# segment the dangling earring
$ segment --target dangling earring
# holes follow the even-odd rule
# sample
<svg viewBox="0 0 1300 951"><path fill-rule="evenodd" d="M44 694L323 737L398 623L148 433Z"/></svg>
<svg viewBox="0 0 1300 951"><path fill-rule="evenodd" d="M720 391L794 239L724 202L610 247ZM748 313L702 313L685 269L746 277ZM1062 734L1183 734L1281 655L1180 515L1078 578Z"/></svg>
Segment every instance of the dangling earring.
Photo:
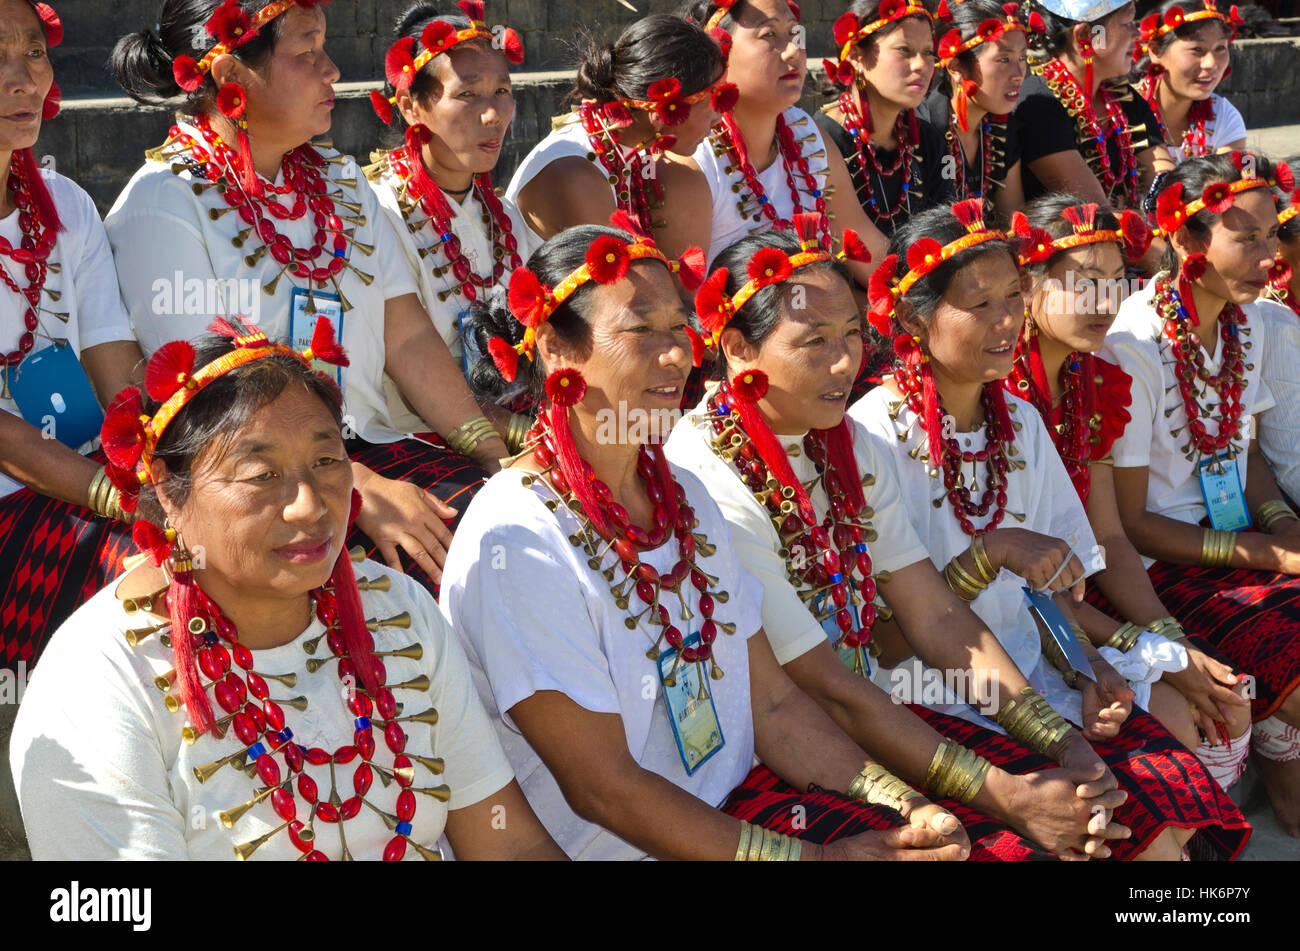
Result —
<svg viewBox="0 0 1300 951"><path fill-rule="evenodd" d="M955 113L959 129L963 132L969 131L968 112L968 106L969 100L978 89L978 84L972 80L965 79L958 86L955 104Z"/></svg>
<svg viewBox="0 0 1300 951"><path fill-rule="evenodd" d="M248 126L245 116L247 105L246 92L238 82L231 82L220 86L217 97L218 110L235 124L237 131L239 154L243 165L240 185L249 196L259 197L262 193L260 179L254 166L247 132Z"/></svg>
<svg viewBox="0 0 1300 951"><path fill-rule="evenodd" d="M1086 100L1090 102L1093 94L1094 68L1093 64L1094 50L1089 38L1079 40L1079 50L1084 60L1084 88Z"/></svg>

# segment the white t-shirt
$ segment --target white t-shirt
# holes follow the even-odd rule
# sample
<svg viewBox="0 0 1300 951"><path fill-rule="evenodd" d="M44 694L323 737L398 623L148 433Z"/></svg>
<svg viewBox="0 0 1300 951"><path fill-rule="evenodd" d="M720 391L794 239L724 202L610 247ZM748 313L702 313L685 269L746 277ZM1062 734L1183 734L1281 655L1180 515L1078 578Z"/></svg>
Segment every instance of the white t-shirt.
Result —
<svg viewBox="0 0 1300 951"><path fill-rule="evenodd" d="M378 173L372 183L381 205L392 223L413 278L417 281L420 300L455 360L464 368L461 331L461 321L472 305L465 297L452 292L459 284L444 253L428 253L428 249L442 243L418 201L412 202L405 197L404 185L384 161L374 168ZM474 273L483 276L491 274L495 261L493 254L495 223L484 224L483 217L490 214L472 190L462 203L443 192L452 212L451 227ZM418 432L428 428L404 404L392 379L384 377L389 417L400 432ZM520 260L526 261L537 240L525 226L513 201L502 200L503 210L509 220ZM511 272L507 262L499 286L507 288ZM480 301L491 289L475 288ZM445 272L435 277L434 269L441 269Z"/></svg>
<svg viewBox="0 0 1300 951"><path fill-rule="evenodd" d="M762 616L764 630L780 663L787 664L828 639L828 635L788 579L787 559L780 554L781 542L767 508L756 500L733 466L725 462L711 450L713 431L706 406L717 385L710 385L704 400L675 427L664 448L670 460L678 467L698 475L727 520L733 547L742 566L763 585ZM878 538L868 546L874 572L891 572L926 558L928 554L907 519L889 461L880 459L876 448L860 425L851 421L854 431L854 447L860 476L874 475L875 481L863 490L867 505L875 511L869 521ZM814 464L802 450L802 437L777 436L782 445L800 450L787 456L795 476L803 483L818 479L809 496L819 520L825 516L830 503Z"/></svg>
<svg viewBox="0 0 1300 951"><path fill-rule="evenodd" d="M1147 511L1195 525L1207 515L1197 470L1197 459L1188 459L1181 448L1188 443L1187 418L1174 375L1174 363L1162 331L1163 319L1153 308L1154 280L1123 303L1099 355L1119 365L1132 379L1131 420L1113 448L1114 464L1120 468L1149 468ZM1244 350L1243 409L1240 434L1234 442L1237 468L1244 492L1247 478L1247 449L1255 415L1274 406L1274 396L1261 378L1258 339L1252 331L1260 322L1257 302L1242 307L1246 319L1240 328ZM1218 373L1223 346L1216 338L1214 355L1202 348L1207 372ZM1203 418L1208 433L1218 433L1218 419L1214 414ZM1197 399L1203 408L1207 405L1206 391L1216 400L1207 384L1202 383Z"/></svg>
<svg viewBox="0 0 1300 951"><path fill-rule="evenodd" d="M173 667L172 654L154 634L132 648L123 633L159 623L145 615L128 616L115 596L116 580L80 608L54 635L29 683L13 731L9 756L33 858L39 860L173 859L232 860L234 846L257 838L282 824L268 798L249 810L228 830L217 815L249 800L262 785L227 765L199 785L193 769L231 754L240 744L232 729L221 741L206 733L189 746L182 739L185 712L169 713L153 680ZM438 776L417 762L414 787L451 786L447 804L419 794L411 839L433 849L443 834L448 810L467 807L502 789L513 776L473 687L464 653L428 593L409 577L367 560L354 566L359 576L388 575L392 590L362 592L366 617L382 619L410 611L410 629L381 625L374 634L376 652L421 645L423 658L383 657L389 685L427 675L430 688L393 690L405 716L435 707L439 715L436 725L405 721L408 753L445 759L445 771ZM294 743L333 751L351 743L355 725L333 662L310 674L303 643L325 632L316 618L292 643L254 653L257 672L297 675L293 688L268 679L271 698L306 697L308 706L302 713L282 704ZM365 807L343 826L349 852L358 859L378 859L393 836L377 814ZM256 860L294 860L302 855L282 831L251 855ZM335 861L342 856L337 826L316 819L314 846ZM366 799L387 813L394 812L398 785L384 786L377 771ZM353 775L362 759L334 767L339 798L353 796ZM391 770L393 759L380 727L372 724L376 747L372 762ZM330 796L330 767L306 765L303 770L315 780L322 802ZM305 819L311 806L295 791L299 819ZM314 657L333 656L321 640ZM409 846L405 858L419 858Z"/></svg>
<svg viewBox="0 0 1300 951"><path fill-rule="evenodd" d="M732 185L744 182L741 172L733 167L728 175L728 153L716 154L713 138L706 138L692 155L708 182L713 198L711 235L707 257L711 262L719 253L742 238L770 230L772 224L758 207L748 189L742 186L740 192L733 192ZM780 154L768 168L757 172L758 180L778 217L788 221L796 211L786 177L793 176L804 211L813 212L816 199L807 191L803 175L796 169L787 167ZM819 191L826 187L828 166L828 146L812 117L797 106L784 110L783 116L801 147ZM748 198L747 215L742 217L738 204L741 198Z"/></svg>
<svg viewBox="0 0 1300 951"><path fill-rule="evenodd" d="M1007 510L1002 524L1069 541L1090 575L1104 566L1087 515L1039 414L1029 403L1007 393L1006 400L1013 426L1018 424L1011 461L1024 463L1023 469L1013 464L1007 473ZM884 386L876 387L850 408L850 415L863 423L881 454L891 459L905 509L937 570L969 548L971 539L961 528L943 490L942 480L927 476L928 464L908 454L913 451L926 452L926 435L917 416L903 402L895 422L888 411L899 399ZM1081 716L1081 693L1066 687L1061 676L1042 655L1039 630L1022 589L1026 580L1004 568L970 606L995 636L1026 679L1062 716L1077 724ZM1000 729L965 704L925 704L994 729ZM983 427L977 432L956 434L963 451L978 452L988 445ZM897 682L889 670L878 670L874 679L882 689L891 690ZM984 463L974 463L974 471L982 481L986 472ZM977 528L987 524L989 517L972 519ZM931 503L936 496L945 500L939 509ZM962 467L969 481L971 466ZM1025 515L1024 522L1017 520L1012 513Z"/></svg>
<svg viewBox="0 0 1300 951"><path fill-rule="evenodd" d="M547 135L524 157L511 179L505 193L505 198L515 206L523 189L550 164L564 157L575 156L585 158L592 150L590 140L578 116L574 113L567 117L562 117L562 124ZM530 228L526 228L536 248L545 240ZM592 165L603 175L603 166ZM614 195L614 186L610 185L610 193Z"/></svg>
<svg viewBox="0 0 1300 951"><path fill-rule="evenodd" d="M236 314L250 318L273 342L290 343L293 290L308 284L286 272L277 281L273 295L264 293L283 268L267 252L250 266L245 258L263 248L255 232L238 249L231 242L246 226L236 211L228 211L213 220L208 213L228 208L215 186L194 195L195 176L186 169L174 174L171 165L150 160L131 178L106 219L124 302L146 357L172 339L192 340L206 333L213 317ZM343 190L342 200L361 205L359 213L338 205L337 214L366 220L355 228L355 241L375 248L370 255L349 244L350 264L374 278L368 286L350 266L337 275L343 297L353 306L344 314L341 340L351 363L342 372L346 416L360 437L374 443L395 442L404 435L388 418L383 384L385 361L384 302L418 291L395 230L354 159L349 156L323 167L332 192ZM316 230L311 212L294 221L274 221L278 231L299 248L311 247ZM181 129L202 142L199 131L182 122ZM319 149L326 158L339 154L334 149ZM333 235L327 237L326 250L332 248ZM324 292L334 293L333 284L326 284ZM274 183L283 186L282 170ZM324 253L313 264L325 262Z"/></svg>
<svg viewBox="0 0 1300 951"><path fill-rule="evenodd" d="M1255 339L1260 343L1254 350L1262 382L1276 401L1272 407L1259 413L1257 420L1259 444L1279 486L1291 500L1300 499L1300 318L1288 306L1262 299L1256 303Z"/></svg>
<svg viewBox="0 0 1300 951"><path fill-rule="evenodd" d="M1243 117L1231 102L1216 93L1211 95L1214 118L1206 123L1206 146L1211 154L1232 143L1246 138L1247 130ZM1184 151L1181 139L1177 142L1166 143L1176 165L1181 164L1189 158Z"/></svg>
<svg viewBox="0 0 1300 951"><path fill-rule="evenodd" d="M59 233L47 263L59 269L48 268L40 303L35 309L38 322L32 355L53 345L49 338L67 342L79 358L84 350L103 344L134 339L121 299L108 241L93 200L75 182L46 168L40 172L65 229ZM0 352L7 353L18 349L19 340L26 331L25 317L30 306L26 298L14 292L6 282L0 281ZM0 220L0 236L16 248L21 247L22 233L17 210ZM23 267L6 257L0 257L0 267L23 289L29 285ZM23 487L18 483L0 474L0 497ZM0 410L21 415L13 399L0 398ZM88 451L94 441L81 448ZM106 400L116 394L103 394Z"/></svg>
<svg viewBox="0 0 1300 951"><path fill-rule="evenodd" d="M712 806L720 806L752 767L754 748L747 641L761 627L762 588L738 563L721 513L695 475L672 468L700 522L696 530L718 547L709 558L696 554L698 568L718 578L729 599L716 605L714 620L736 624L735 634L719 633L712 648L724 678L709 683L725 745L688 777L668 720L656 664L645 655L661 632L644 613L634 631L624 625L630 614L616 605L609 583L587 564L587 552L569 541L582 523L566 506L553 514L544 502L555 496L539 482L525 488L520 469L506 469L492 476L470 504L455 535L443 572L441 607L465 644L479 689L530 804L558 844L574 859L639 859L646 854L613 833L574 814L554 778L509 717L510 708L539 691L558 691L586 710L621 716L630 753L640 767L658 774ZM660 603L685 636L699 630L698 591L687 581L681 588L694 619L683 620L678 598L667 593ZM639 557L664 574L679 560L678 546L673 539ZM602 565L619 565L609 549L602 554ZM630 611L641 603L633 592Z"/></svg>

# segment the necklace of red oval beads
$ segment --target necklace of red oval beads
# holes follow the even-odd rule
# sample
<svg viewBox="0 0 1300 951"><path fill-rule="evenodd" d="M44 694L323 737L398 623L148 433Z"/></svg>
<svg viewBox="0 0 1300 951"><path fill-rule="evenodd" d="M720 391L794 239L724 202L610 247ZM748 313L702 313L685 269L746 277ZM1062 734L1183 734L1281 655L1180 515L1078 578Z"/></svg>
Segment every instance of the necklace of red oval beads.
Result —
<svg viewBox="0 0 1300 951"><path fill-rule="evenodd" d="M1008 448L1014 443L1014 434L1008 417L1001 382L983 386L981 398L984 407L986 447L975 452L963 450L954 437L939 436L943 456L937 466L932 458L928 464L940 470L947 499L963 532L969 536L982 535L997 528L1005 517L1008 500L1006 489L1009 467ZM922 398L923 383L920 368L902 365L895 372L895 379L909 408L916 418L916 425L930 437L925 423L926 415ZM962 465L982 462L985 466L984 489L978 502L972 501L970 489L962 482ZM972 519L986 517L992 512L987 525L977 529ZM944 415L940 404L939 419Z"/></svg>
<svg viewBox="0 0 1300 951"><path fill-rule="evenodd" d="M852 455L846 460L852 471L843 471L831 462L823 434L811 430L803 441L803 449L819 471L829 501L826 514L820 521L802 511L780 492L770 490L776 482L768 462L763 459L754 442L747 438L739 418L731 409L733 397L728 383L724 381L708 402L715 454L731 463L749 490L762 498L786 552L790 579L806 602L822 592L829 592L831 614L843 637L838 647L867 649L877 614L875 604L876 584L872 576L872 563L866 542L874 538L874 532L844 487L861 482ZM850 602L859 596L863 605L855 618ZM730 437L737 432L745 439L737 447Z"/></svg>
<svg viewBox="0 0 1300 951"><path fill-rule="evenodd" d="M442 762L405 753L407 737L398 718L399 708L388 685L380 688L372 701L362 688L338 625L338 607L331 585L313 591L316 618L327 628L325 639L336 660L336 675L345 688L346 705L355 718L352 741L333 750L296 744L282 707L270 697L265 678L253 671L253 653L239 642L235 626L200 588L201 617L191 619L191 630L204 638L196 650L197 667L209 679L214 699L227 716L217 721L217 730L229 723L242 747L213 765L251 763L263 786L247 804L220 816L224 826L230 829L247 810L269 796L273 810L283 823L270 833L234 849L241 860L279 831L287 830L290 840L307 861L324 861L327 857L315 847L311 824L316 820L338 827L344 858L350 858L342 825L356 816L365 805L387 820L392 819L365 798L378 771L398 783L394 823L388 823L394 834L382 853L384 861L399 861L410 843L425 859L439 855L410 839L418 791L445 802L450 793L446 786L423 789L413 788L415 762L436 773L442 771ZM335 769L359 760L352 774L353 795L341 800L333 786L328 797L322 798L316 783L304 770L304 763L329 766L332 781ZM384 742L393 756L390 769L375 763L374 726L382 725ZM376 681L382 685L387 679L382 659L374 657ZM300 818L298 796L307 806L307 823ZM196 767L195 775L201 783L212 773ZM423 714L402 719L424 722Z"/></svg>
<svg viewBox="0 0 1300 951"><path fill-rule="evenodd" d="M1197 324L1194 304L1185 280L1180 278L1181 293L1176 289L1166 272L1155 280L1154 307L1164 320L1162 334L1174 361L1174 374L1188 422L1189 442L1185 451L1188 459L1212 456L1228 448L1240 432L1240 421L1243 411L1242 395L1245 388L1242 341L1239 333L1245 322L1245 315L1237 305L1228 303L1218 317L1222 352L1221 369L1213 375L1205 368L1205 355L1200 338L1193 329ZM1207 432L1205 421L1210 414L1200 406L1197 398L1198 380L1203 391L1206 385L1218 395L1218 432L1213 436Z"/></svg>
<svg viewBox="0 0 1300 951"><path fill-rule="evenodd" d="M590 145L588 160L600 165L614 191L618 207L627 212L646 234L653 233L654 219L653 212L663 207L665 200L663 186L654 173L654 157L643 148L629 148L620 144L603 122L597 104L588 100L579 105L577 113Z"/></svg>
<svg viewBox="0 0 1300 951"><path fill-rule="evenodd" d="M420 156L406 147L388 153L389 166L410 197L418 200L431 230L438 238L446 263L433 268L433 276L440 279L449 269L458 283L451 289L436 293L440 302L457 293L471 303L477 299L480 291L490 289L500 283L507 270L512 271L522 265L510 220L494 191L488 173L476 176L473 186L474 192L485 211L483 223L489 225L493 249L493 263L491 275L485 278L474 272L452 227L452 210L442 190L430 176Z"/></svg>
<svg viewBox="0 0 1300 951"><path fill-rule="evenodd" d="M1108 149L1108 138L1088 98L1066 65L1059 59L1053 59L1032 68L1043 77L1049 89L1070 115L1076 126L1076 139L1087 158L1089 154L1095 156L1097 166L1094 171L1106 195L1110 196L1116 187L1121 187L1129 206L1137 203L1139 168L1131 133L1118 96L1104 85L1097 90L1105 106L1109 136L1117 144L1120 161L1118 169L1113 166Z"/></svg>
<svg viewBox="0 0 1300 951"><path fill-rule="evenodd" d="M1208 98L1204 100L1196 100L1191 103L1187 114L1188 127L1184 133L1181 147L1186 158L1202 157L1211 154L1206 131L1207 124L1213 122L1215 118L1212 99ZM1144 77L1138 85L1138 90L1151 108L1162 132L1168 132L1160 107L1158 91L1159 78Z"/></svg>
<svg viewBox="0 0 1300 951"><path fill-rule="evenodd" d="M884 220L891 223L908 202L914 165L914 154L920 139L918 121L914 111L909 109L900 112L895 123L895 137L898 147L896 157L887 167L879 162L874 146L871 142L872 126L869 117L864 118L850 90L846 90L839 96L839 107L844 119L844 127L856 144L855 162L865 185L861 197L864 208L874 221ZM899 190L894 203L889 203L883 193L877 196L872 185L872 174L883 187L884 180L901 173Z"/></svg>
<svg viewBox="0 0 1300 951"><path fill-rule="evenodd" d="M790 126L782 115L777 117L776 130L779 158L785 171L794 214L804 213L805 209L800 191L795 179L796 170L803 181L804 189L812 198L815 211L821 214L819 227L821 248L831 250L831 237L825 197ZM778 215L765 191L751 162L743 136L731 113L724 113L714 133L714 141L727 156L729 173L739 171L742 177L741 188L747 190L757 203L759 212L752 216L755 222L765 217L775 230L792 230L792 220L783 219ZM743 217L744 199L740 203Z"/></svg>
<svg viewBox="0 0 1300 951"><path fill-rule="evenodd" d="M712 651L719 630L732 635L736 625L713 620L716 603L728 600L727 591L714 590L718 580L695 565L697 551L709 556L715 549L703 534L693 532L697 524L693 509L687 502L685 491L672 475L660 444L642 445L638 451L637 470L653 508L654 527L648 530L632 523L626 509L614 500L612 493L583 459L582 469L608 530L602 530L595 520L587 519L591 531L570 536L572 544L586 548L589 566L599 570L606 551L612 548L625 575L610 588L619 608L630 612L624 624L631 630L638 628L642 616L648 615L648 623L664 628L646 655L657 662L663 642L678 652L667 682L673 684L677 667L683 663L710 664L710 677L716 681L724 675ZM581 514L567 480L556 462L556 442L544 409L526 439L552 488L568 503L571 511ZM700 646L686 648L681 630L672 623L667 607L659 602L665 591L677 595L684 620L692 618L682 588L687 580L699 592L698 609L704 619L700 626ZM679 558L670 572L663 574L640 559L639 551L660 547L671 534L677 541ZM634 593L644 606L636 612L630 611L630 593ZM616 573L613 568L601 569L606 581L613 581Z"/></svg>
<svg viewBox="0 0 1300 951"><path fill-rule="evenodd" d="M1046 378L1042 375L1036 335L1025 333L1018 345L1013 371L1006 384L1033 405L1048 424L1048 433L1078 493L1086 506L1090 488L1090 467L1094 459L1096 432L1100 427L1100 417L1095 383L1096 370L1093 355L1089 353L1070 352L1062 366L1060 377L1063 387L1061 402L1054 408Z"/></svg>
<svg viewBox="0 0 1300 951"><path fill-rule="evenodd" d="M57 233L42 221L23 166L15 157L10 162L8 188L12 194L22 236L20 247L16 248L5 238L0 237L0 256L12 259L15 264L21 267L28 286L24 288L9 273L7 269L0 263L0 277L11 290L25 300L24 331L19 337L17 349L5 354L4 361L8 368L18 366L35 346L35 332L39 325L37 311L48 271L47 260L57 240Z"/></svg>

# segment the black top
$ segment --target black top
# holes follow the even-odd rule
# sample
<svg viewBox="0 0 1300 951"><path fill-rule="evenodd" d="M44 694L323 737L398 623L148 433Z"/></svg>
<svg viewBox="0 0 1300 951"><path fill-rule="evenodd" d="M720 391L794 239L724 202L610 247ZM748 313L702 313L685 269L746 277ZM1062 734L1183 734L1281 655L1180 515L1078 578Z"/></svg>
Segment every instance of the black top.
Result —
<svg viewBox="0 0 1300 951"><path fill-rule="evenodd" d="M855 138L841 125L824 113L819 113L815 119L825 137L834 143L846 162L860 203L870 218L886 236L892 236L895 228L916 213L939 204L951 204L956 200L952 181L941 176L946 150L942 138L928 122L918 121L919 146L913 151L911 179L908 188L909 194L891 220L885 213L898 203L903 173L902 165L893 175L882 178L871 171L872 201L868 203L867 180ZM877 162L886 168L897 159L897 150L876 149Z"/></svg>
<svg viewBox="0 0 1300 951"><path fill-rule="evenodd" d="M956 200L979 197L990 199L1004 181L1007 173L1021 158L1021 146L1017 127L1008 116L986 115L984 121L988 123L991 142L991 156L986 158L978 154L965 156L965 172L966 194L956 195ZM933 127L944 148L943 155L948 156L947 139L951 114L951 101L941 92L935 89L917 109L917 116ZM989 160L989 195L978 194L982 175L982 163Z"/></svg>
<svg viewBox="0 0 1300 951"><path fill-rule="evenodd" d="M1022 175L1026 201L1031 200L1049 191L1033 174L1030 164L1040 158L1066 151L1078 151L1086 160L1093 155L1091 145L1086 151L1077 141L1074 121L1065 107L1057 100L1041 77L1031 73L1025 79L1013 117L1021 147L1023 160ZM1141 125L1146 129L1133 135L1134 150L1139 153L1152 146L1165 144L1157 120L1150 107L1133 86L1126 84L1109 84L1111 88L1128 97L1119 104L1130 127ZM1107 136L1106 148L1113 169L1122 161L1117 137ZM1110 198L1122 205L1122 186L1117 184ZM1105 129L1104 117L1100 118Z"/></svg>

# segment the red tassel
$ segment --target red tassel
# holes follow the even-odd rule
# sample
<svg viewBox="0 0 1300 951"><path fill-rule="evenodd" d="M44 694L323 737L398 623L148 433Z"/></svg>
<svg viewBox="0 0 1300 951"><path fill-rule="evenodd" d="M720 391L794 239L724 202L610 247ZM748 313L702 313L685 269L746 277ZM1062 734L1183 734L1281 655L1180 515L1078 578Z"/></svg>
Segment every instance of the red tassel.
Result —
<svg viewBox="0 0 1300 951"><path fill-rule="evenodd" d="M59 113L61 109L61 90L56 81L52 82L51 86L43 103L42 108L42 117L43 121L48 121L56 117Z"/></svg>
<svg viewBox="0 0 1300 951"><path fill-rule="evenodd" d="M959 84L955 99L955 114L959 128L963 132L969 131L969 124L968 109L969 101L968 84L972 81L964 81Z"/></svg>
<svg viewBox="0 0 1300 951"><path fill-rule="evenodd" d="M370 98L372 105L376 113L385 125L391 124L393 120L393 105L388 97L378 90L371 90L370 94Z"/></svg>
<svg viewBox="0 0 1300 951"><path fill-rule="evenodd" d="M596 502L591 486L588 471L574 443L569 423L569 406L553 402L547 411L555 446L556 463L560 469L580 507L602 535L609 535L610 528L600 507Z"/></svg>
<svg viewBox="0 0 1300 951"><path fill-rule="evenodd" d="M330 580L334 593L338 610L339 625L345 646L362 685L372 697L377 694L381 686L375 675L374 641L365 623L365 616L350 557L345 546L336 561Z"/></svg>
<svg viewBox="0 0 1300 951"><path fill-rule="evenodd" d="M245 124L237 123L239 152L243 165L240 185L248 196L259 197L264 193L261 181L254 164Z"/></svg>
<svg viewBox="0 0 1300 951"><path fill-rule="evenodd" d="M867 263L871 261L871 254L854 229L845 229L842 236L841 255L848 260L861 263Z"/></svg>
<svg viewBox="0 0 1300 951"><path fill-rule="evenodd" d="M696 331L689 325L685 327L686 334L690 343L692 354L692 365L697 368L702 365L705 348L704 341Z"/></svg>
<svg viewBox="0 0 1300 951"><path fill-rule="evenodd" d="M819 245L819 230L822 214L815 213L797 213L793 215L792 221L793 227L800 241L801 247L806 250Z"/></svg>
<svg viewBox="0 0 1300 951"><path fill-rule="evenodd" d="M150 556L155 566L159 566L169 557L173 549L173 542L167 538L165 531L152 523L147 521L137 521L133 527L132 534L133 540L137 547Z"/></svg>
<svg viewBox="0 0 1300 951"><path fill-rule="evenodd" d="M65 229L31 148L14 151L14 158L21 166L30 191L42 222L57 232L63 232Z"/></svg>
<svg viewBox="0 0 1300 951"><path fill-rule="evenodd" d="M108 479L118 490L120 499L119 503L123 511L129 514L137 510L140 487L140 482L133 471L122 469L109 462L105 466L105 474Z"/></svg>
<svg viewBox="0 0 1300 951"><path fill-rule="evenodd" d="M336 366L345 367L349 366L350 362L341 345L336 341L332 322L326 317L322 316L318 318L314 328L311 344L311 350L314 359Z"/></svg>
<svg viewBox="0 0 1300 951"><path fill-rule="evenodd" d="M211 705L200 679L195 655L204 636L193 634L188 627L191 619L200 616L200 592L190 571L175 571L173 575L167 594L176 677L174 686L186 708L191 723L198 732L211 732L215 738L217 733Z"/></svg>
<svg viewBox="0 0 1300 951"><path fill-rule="evenodd" d="M181 340L174 340L163 345L148 362L145 373L145 389L156 402L164 403L178 390L182 387L194 370L195 351L188 342Z"/></svg>
<svg viewBox="0 0 1300 951"><path fill-rule="evenodd" d="M793 490L795 501L802 516L810 522L816 518L811 502L802 484L792 471L784 449L772 431L766 418L758 406L758 402L767 392L767 378L758 370L749 370L740 372L733 380L731 387L734 408L739 416L745 432L750 438L760 457L780 484Z"/></svg>
<svg viewBox="0 0 1300 951"><path fill-rule="evenodd" d="M502 51L511 65L518 65L523 62L525 54L523 43L517 32L508 27L503 33L502 42Z"/></svg>
<svg viewBox="0 0 1300 951"><path fill-rule="evenodd" d="M1005 399L1006 392L1000 381L984 385L989 395L993 410L995 425L999 440L1005 443L1014 441L1015 434Z"/></svg>
<svg viewBox="0 0 1300 951"><path fill-rule="evenodd" d="M498 337L491 337L488 341L489 356L502 376L507 382L513 382L517 374L518 352L505 339Z"/></svg>
<svg viewBox="0 0 1300 951"><path fill-rule="evenodd" d="M698 290L704 282L707 271L703 249L696 247L689 247L678 259L678 277L684 288L691 293Z"/></svg>
<svg viewBox="0 0 1300 951"><path fill-rule="evenodd" d="M853 445L853 426L847 414L836 427L821 432L827 451L827 459L831 467L838 475L845 495L850 515L856 515L865 508L865 500Z"/></svg>

